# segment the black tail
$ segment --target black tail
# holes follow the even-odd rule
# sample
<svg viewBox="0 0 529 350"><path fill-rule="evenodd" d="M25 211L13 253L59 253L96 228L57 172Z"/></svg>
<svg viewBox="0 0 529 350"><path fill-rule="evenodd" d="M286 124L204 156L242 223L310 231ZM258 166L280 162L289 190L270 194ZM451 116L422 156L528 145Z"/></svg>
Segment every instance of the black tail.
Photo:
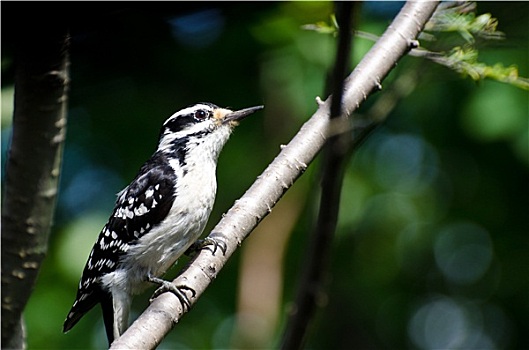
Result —
<svg viewBox="0 0 529 350"><path fill-rule="evenodd" d="M102 311L104 323L108 341L109 347L114 340L113 326L114 322L114 314L112 298L109 293L108 295L102 297L100 302L101 304Z"/></svg>
<svg viewBox="0 0 529 350"><path fill-rule="evenodd" d="M63 326L63 332L66 333L91 309L99 302L99 298L93 293L84 294L81 298L79 291L77 297L69 313L68 314Z"/></svg>

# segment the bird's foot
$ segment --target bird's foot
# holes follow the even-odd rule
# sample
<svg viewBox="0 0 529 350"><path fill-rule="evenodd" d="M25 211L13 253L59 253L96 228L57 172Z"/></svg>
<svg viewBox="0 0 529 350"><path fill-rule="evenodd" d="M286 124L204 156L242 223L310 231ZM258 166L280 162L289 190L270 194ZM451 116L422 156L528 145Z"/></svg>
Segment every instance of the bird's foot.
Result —
<svg viewBox="0 0 529 350"><path fill-rule="evenodd" d="M214 256L219 248L225 256L227 249L227 244L222 240L218 238L206 237L206 238L198 240L194 243L186 250L185 255L189 256L193 256L199 251L205 248L211 251Z"/></svg>
<svg viewBox="0 0 529 350"><path fill-rule="evenodd" d="M189 311L191 304L190 300L185 291L189 291L192 295L191 298L196 296L195 290L190 287L183 285L176 285L173 283L154 276L148 276L147 279L149 282L154 283L161 286L157 289L155 291L150 299L150 303L151 302L160 295L166 292L170 292L174 294L178 298L182 305L182 309Z"/></svg>

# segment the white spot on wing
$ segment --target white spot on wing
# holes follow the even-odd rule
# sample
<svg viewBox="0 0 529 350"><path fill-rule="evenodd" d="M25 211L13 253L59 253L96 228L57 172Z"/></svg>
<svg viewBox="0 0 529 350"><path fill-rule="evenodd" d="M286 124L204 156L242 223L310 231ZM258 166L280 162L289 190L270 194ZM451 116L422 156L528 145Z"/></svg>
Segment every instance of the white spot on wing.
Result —
<svg viewBox="0 0 529 350"><path fill-rule="evenodd" d="M134 216L134 212L130 210L127 208L124 209L123 217L124 219L127 218L133 218Z"/></svg>
<svg viewBox="0 0 529 350"><path fill-rule="evenodd" d="M147 207L143 204L145 203L141 203L139 207L134 209L134 214L138 216L140 216L146 214L148 211Z"/></svg>

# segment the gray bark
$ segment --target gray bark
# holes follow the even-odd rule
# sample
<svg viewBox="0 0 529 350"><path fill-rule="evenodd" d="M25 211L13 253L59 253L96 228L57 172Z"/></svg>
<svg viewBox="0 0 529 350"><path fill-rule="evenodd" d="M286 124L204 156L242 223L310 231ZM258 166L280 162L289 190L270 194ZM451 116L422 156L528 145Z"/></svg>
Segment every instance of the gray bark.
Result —
<svg viewBox="0 0 529 350"><path fill-rule="evenodd" d="M54 212L66 129L66 108L68 84L68 39L65 31L56 28L48 23L35 25L40 31L29 31L28 35L21 33L17 39L17 45L14 110L12 138L6 165L6 176L2 209L2 344L2 348L25 348L25 340L22 314L34 286L42 261L46 255L49 234Z"/></svg>

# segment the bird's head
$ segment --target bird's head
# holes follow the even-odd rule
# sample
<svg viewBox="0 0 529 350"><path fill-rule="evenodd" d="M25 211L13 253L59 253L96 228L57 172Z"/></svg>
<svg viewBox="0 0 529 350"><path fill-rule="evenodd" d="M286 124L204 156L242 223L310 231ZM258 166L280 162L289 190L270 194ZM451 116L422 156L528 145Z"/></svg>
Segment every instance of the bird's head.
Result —
<svg viewBox="0 0 529 350"><path fill-rule="evenodd" d="M257 106L234 111L220 107L211 103L200 103L187 107L175 113L164 122L161 132L158 150L163 151L173 150L177 147L189 147L190 144L197 145L204 143L214 145L218 145L221 149L227 140L233 128L243 119L249 115L263 108L263 106Z"/></svg>

